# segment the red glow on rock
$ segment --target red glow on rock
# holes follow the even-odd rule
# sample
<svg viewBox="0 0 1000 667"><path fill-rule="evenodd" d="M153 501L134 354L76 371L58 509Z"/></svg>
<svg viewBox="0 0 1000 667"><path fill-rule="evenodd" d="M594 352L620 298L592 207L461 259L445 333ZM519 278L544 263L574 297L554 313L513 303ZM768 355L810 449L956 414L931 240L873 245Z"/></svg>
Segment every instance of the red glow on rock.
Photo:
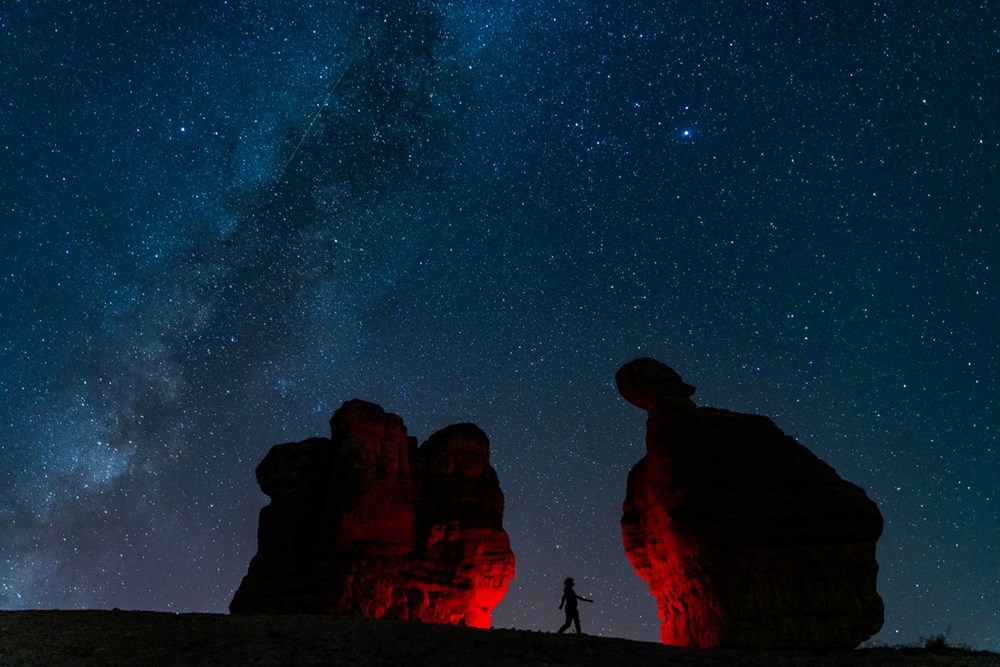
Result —
<svg viewBox="0 0 1000 667"><path fill-rule="evenodd" d="M696 390L669 367L647 357L624 364L615 377L621 396L646 411L646 454L630 471L622 521L624 547L635 570L647 583L658 605L663 643L700 648L854 648L881 628L884 608L876 587L875 543L882 531L882 515L862 489L840 478L835 470L764 417L696 406L691 397Z"/></svg>
<svg viewBox="0 0 1000 667"><path fill-rule="evenodd" d="M674 530L670 516L674 498L663 494L662 480L649 480L644 459L633 470L629 477L629 491L625 502L622 523L623 537L626 553L637 574L646 581L657 604L661 625L661 642L668 645L702 648L717 646L723 627L723 612L713 591L711 578L700 562L700 550L695 542Z"/></svg>
<svg viewBox="0 0 1000 667"><path fill-rule="evenodd" d="M331 418L331 437L274 446L257 469L258 482L272 502L261 510L257 552L231 604L233 613L308 613L407 620L490 628L492 610L505 594L514 572L514 557L502 521L505 500L495 471L489 463L489 439L474 424L456 424L436 432L420 448L408 437L402 420L376 405L356 399L345 403Z"/></svg>

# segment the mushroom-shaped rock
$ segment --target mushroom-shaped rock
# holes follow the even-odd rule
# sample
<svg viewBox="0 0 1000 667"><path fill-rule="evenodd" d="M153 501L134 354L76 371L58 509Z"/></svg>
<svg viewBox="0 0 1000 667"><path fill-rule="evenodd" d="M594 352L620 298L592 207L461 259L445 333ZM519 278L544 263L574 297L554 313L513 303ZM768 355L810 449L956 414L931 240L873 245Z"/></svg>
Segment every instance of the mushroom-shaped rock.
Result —
<svg viewBox="0 0 1000 667"><path fill-rule="evenodd" d="M372 403L355 399L344 403L330 419L331 436L274 446L257 468L257 481L272 502L261 510L258 534L258 550L229 607L233 613L309 613L403 619L489 628L492 610L503 597L514 574L514 558L502 521L504 500L495 471L489 463L489 439L473 424L452 425L436 433L420 448L408 434L401 418Z"/></svg>
<svg viewBox="0 0 1000 667"><path fill-rule="evenodd" d="M877 566L874 547L883 527L881 514L862 489L840 478L834 470L764 417L694 406L689 397L695 390L664 364L642 358L624 366L615 379L624 398L647 411L646 455L631 469L621 523L626 553L637 573L648 582L661 614L661 640L668 644L698 647L788 647L833 648L854 647L878 631L883 623L883 603L876 590Z"/></svg>
<svg viewBox="0 0 1000 667"><path fill-rule="evenodd" d="M694 394L696 388L683 382L682 377L669 367L652 358L640 358L626 364L620 368L615 377L617 388L624 398L634 405L648 411L652 409L682 412L696 407L690 396Z"/></svg>

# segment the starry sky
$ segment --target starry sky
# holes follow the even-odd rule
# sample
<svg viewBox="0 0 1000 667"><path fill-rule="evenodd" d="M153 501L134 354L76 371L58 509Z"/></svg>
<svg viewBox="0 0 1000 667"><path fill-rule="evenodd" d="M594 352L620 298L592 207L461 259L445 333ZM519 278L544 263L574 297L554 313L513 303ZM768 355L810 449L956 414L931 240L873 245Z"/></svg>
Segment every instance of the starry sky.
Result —
<svg viewBox="0 0 1000 667"><path fill-rule="evenodd" d="M1000 484L997 263L1000 252L1000 5L989 0L737 1L446 0L133 2L105 0L82 3L6 0L0 8L0 608L110 608L224 612L255 549L256 514L264 503L253 470L272 444L328 434L327 419L342 402L357 395L399 414L420 440L448 424L473 420L491 436L492 459L507 497L505 523L518 559L518 573L493 619L496 626L555 630L563 577L576 577L586 632L657 641L656 605L625 559L618 525L628 469L643 455L644 415L614 391L613 372L635 356L656 356L698 388L697 403L765 415L869 493L886 517L878 554L887 622L875 641L896 645L943 633L950 642L1000 651Z"/></svg>

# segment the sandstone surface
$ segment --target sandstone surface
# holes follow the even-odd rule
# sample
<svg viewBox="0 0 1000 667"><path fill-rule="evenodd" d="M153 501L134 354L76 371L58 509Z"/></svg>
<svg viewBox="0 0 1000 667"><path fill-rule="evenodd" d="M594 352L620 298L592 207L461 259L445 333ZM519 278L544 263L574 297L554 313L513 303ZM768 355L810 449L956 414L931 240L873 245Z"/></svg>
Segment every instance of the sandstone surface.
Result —
<svg viewBox="0 0 1000 667"><path fill-rule="evenodd" d="M883 624L883 603L877 592L876 542L882 531L882 515L862 489L842 479L834 470L765 417L696 406L690 397L695 391L670 368L648 357L625 364L615 377L623 397L647 411L646 455L630 470L621 524L626 553L638 575L647 581L660 609L662 643L680 646L742 648L852 648L877 632Z"/></svg>
<svg viewBox="0 0 1000 667"><path fill-rule="evenodd" d="M256 470L258 484L272 500L259 514L258 550L229 607L233 613L306 613L411 620L489 628L493 608L502 599L514 574L514 556L502 524L504 499L495 470L489 463L489 439L475 424L455 424L435 433L421 447L408 435L402 419L374 404L356 399L343 403L330 420L331 436L278 445L271 449Z"/></svg>

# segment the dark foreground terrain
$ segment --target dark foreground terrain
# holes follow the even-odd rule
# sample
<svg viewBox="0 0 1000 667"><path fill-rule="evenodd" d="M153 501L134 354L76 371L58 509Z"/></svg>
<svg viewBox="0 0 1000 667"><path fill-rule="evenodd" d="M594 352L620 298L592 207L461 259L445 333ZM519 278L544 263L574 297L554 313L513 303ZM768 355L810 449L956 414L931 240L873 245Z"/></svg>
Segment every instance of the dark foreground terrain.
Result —
<svg viewBox="0 0 1000 667"><path fill-rule="evenodd" d="M416 667L446 665L700 665L721 666L866 665L905 666L930 665L1000 667L999 654L951 649L880 648L830 653L779 651L690 650L619 639L510 630L480 630L406 622L359 620L339 620L318 616L242 616L113 611L0 611L0 666L52 665L212 665L281 665L388 665Z"/></svg>

